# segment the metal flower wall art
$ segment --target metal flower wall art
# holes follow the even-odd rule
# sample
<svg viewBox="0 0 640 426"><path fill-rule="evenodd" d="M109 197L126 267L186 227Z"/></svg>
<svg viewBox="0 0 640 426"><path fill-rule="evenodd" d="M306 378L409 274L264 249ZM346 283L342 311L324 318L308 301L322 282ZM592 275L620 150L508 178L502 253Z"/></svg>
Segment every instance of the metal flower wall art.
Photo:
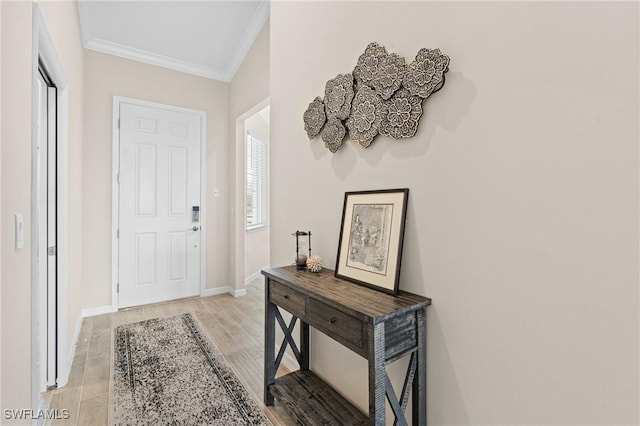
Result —
<svg viewBox="0 0 640 426"><path fill-rule="evenodd" d="M445 82L445 74L448 70L450 59L438 49L421 49L417 54L414 61L407 65L404 58L395 53L388 54L384 47L372 41L358 60L354 70L349 74L340 74L326 83L324 100L318 96L310 103L303 117L305 130L309 138L313 139L320 134L327 148L334 153L340 148L347 133L350 139L365 148L369 146L378 134L396 139L408 138L415 135L423 112L422 101L442 88Z"/></svg>
<svg viewBox="0 0 640 426"><path fill-rule="evenodd" d="M320 132L324 125L326 121L325 107L323 102L321 98L316 97L312 103L309 106L304 114L305 129L309 138L312 139L316 137Z"/></svg>

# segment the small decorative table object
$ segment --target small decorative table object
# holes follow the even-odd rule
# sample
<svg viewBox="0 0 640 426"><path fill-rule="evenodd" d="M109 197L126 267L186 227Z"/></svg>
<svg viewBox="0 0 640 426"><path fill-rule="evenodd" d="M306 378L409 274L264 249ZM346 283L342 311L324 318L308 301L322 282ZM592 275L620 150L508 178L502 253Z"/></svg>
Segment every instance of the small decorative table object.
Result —
<svg viewBox="0 0 640 426"><path fill-rule="evenodd" d="M322 264L323 260L320 256L316 255L315 255L308 257L307 261L306 266L307 264L307 269L311 272L316 273L320 272L322 269Z"/></svg>
<svg viewBox="0 0 640 426"><path fill-rule="evenodd" d="M297 231L291 235L296 236L296 255L295 262L297 270L304 270L307 263L307 259L311 257L311 242L310 244L311 231L306 232L304 231ZM308 257L305 253L307 246L309 254ZM307 239L301 238L299 237L305 237L306 235Z"/></svg>

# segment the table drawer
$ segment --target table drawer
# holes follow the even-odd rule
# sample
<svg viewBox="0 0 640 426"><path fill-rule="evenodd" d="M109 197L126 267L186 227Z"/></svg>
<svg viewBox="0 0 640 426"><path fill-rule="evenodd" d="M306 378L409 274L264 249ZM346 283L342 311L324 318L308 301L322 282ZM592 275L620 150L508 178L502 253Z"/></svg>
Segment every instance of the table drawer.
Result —
<svg viewBox="0 0 640 426"><path fill-rule="evenodd" d="M299 317L304 317L306 314L306 309L305 296L302 294L276 281L271 280L269 286L269 300L273 303L284 308L291 313Z"/></svg>
<svg viewBox="0 0 640 426"><path fill-rule="evenodd" d="M310 325L325 333L359 353L362 353L363 347L363 325L362 321L323 303L310 298L308 308L308 316Z"/></svg>

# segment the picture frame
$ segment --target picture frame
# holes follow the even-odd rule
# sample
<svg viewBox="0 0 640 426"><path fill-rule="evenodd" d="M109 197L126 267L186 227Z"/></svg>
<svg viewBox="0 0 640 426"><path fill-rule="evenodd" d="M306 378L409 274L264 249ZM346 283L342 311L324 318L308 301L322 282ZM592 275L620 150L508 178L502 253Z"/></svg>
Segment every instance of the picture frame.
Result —
<svg viewBox="0 0 640 426"><path fill-rule="evenodd" d="M394 189L350 192L345 193L335 273L337 277L396 296L398 292L409 188Z"/></svg>

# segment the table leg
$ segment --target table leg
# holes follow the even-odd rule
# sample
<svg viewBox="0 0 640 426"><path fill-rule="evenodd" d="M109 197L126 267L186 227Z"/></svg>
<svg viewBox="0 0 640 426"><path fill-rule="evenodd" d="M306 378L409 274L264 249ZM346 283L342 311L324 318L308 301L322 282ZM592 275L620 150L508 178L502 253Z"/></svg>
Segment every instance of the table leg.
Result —
<svg viewBox="0 0 640 426"><path fill-rule="evenodd" d="M420 426L427 424L426 397L426 363L427 359L426 350L426 321L424 308L416 311L417 329L417 368L413 383L413 393L412 410L413 424Z"/></svg>
<svg viewBox="0 0 640 426"><path fill-rule="evenodd" d="M385 425L386 421L385 408L386 373L385 368L385 323L373 324L373 334L369 340L369 419L371 425Z"/></svg>
<svg viewBox="0 0 640 426"><path fill-rule="evenodd" d="M300 369L303 370L309 370L309 324L301 320L300 327L300 352L301 356Z"/></svg>
<svg viewBox="0 0 640 426"><path fill-rule="evenodd" d="M264 350L264 387L263 392L264 404L268 406L273 404L274 398L269 390L269 386L275 382L275 310L276 308L274 304L269 301L269 293L270 279L267 277L265 285L265 317Z"/></svg>

